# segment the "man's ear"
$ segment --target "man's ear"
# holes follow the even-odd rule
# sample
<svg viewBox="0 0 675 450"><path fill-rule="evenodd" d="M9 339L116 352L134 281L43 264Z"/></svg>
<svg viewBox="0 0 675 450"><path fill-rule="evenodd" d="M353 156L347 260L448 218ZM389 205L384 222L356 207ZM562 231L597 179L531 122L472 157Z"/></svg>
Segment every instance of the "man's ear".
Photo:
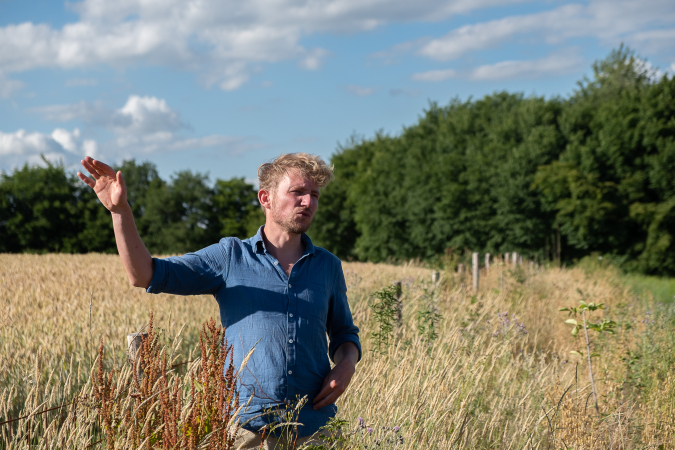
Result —
<svg viewBox="0 0 675 450"><path fill-rule="evenodd" d="M258 199L261 206L265 209L271 209L271 196L269 191L264 189L260 189L258 193Z"/></svg>

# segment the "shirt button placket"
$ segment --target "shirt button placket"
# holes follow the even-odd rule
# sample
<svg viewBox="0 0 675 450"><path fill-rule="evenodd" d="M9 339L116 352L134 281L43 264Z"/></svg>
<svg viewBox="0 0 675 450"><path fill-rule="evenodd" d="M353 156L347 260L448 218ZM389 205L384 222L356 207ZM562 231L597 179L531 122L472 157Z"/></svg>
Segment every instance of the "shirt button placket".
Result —
<svg viewBox="0 0 675 450"><path fill-rule="evenodd" d="M296 309L297 299L296 294L293 289L294 271L295 267L291 272L287 286L289 286L287 290L289 299L288 304L288 316L287 357L287 372L289 376L293 375L296 361L296 348L297 344L296 329L297 318L294 318L294 312ZM287 389L288 397L290 398L294 398L295 394L292 389ZM294 385L297 383L293 383L290 385Z"/></svg>

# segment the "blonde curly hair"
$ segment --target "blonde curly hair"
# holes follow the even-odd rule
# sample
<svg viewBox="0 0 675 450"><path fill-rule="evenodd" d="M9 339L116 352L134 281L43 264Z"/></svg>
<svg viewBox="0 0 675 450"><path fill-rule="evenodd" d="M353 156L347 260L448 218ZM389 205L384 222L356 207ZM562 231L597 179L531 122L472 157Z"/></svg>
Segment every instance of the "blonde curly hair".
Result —
<svg viewBox="0 0 675 450"><path fill-rule="evenodd" d="M321 157L301 152L296 153L282 154L270 162L265 163L259 166L258 171L259 188L270 192L274 192L278 186L282 178L287 174L289 170L297 170L303 177L308 178L314 182L321 188L327 186L333 179L333 166L327 164Z"/></svg>

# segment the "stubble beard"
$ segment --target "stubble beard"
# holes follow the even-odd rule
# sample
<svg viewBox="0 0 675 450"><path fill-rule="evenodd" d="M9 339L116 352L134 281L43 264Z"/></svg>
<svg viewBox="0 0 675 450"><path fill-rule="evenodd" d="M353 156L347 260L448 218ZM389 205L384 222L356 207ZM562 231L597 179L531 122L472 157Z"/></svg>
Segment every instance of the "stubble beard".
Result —
<svg viewBox="0 0 675 450"><path fill-rule="evenodd" d="M292 217L291 218L283 216L276 206L274 201L272 201L272 218L274 222L284 230L290 233L297 234L302 234L308 231L311 225L311 220L307 224L299 222L294 220L295 214L295 210L291 213Z"/></svg>

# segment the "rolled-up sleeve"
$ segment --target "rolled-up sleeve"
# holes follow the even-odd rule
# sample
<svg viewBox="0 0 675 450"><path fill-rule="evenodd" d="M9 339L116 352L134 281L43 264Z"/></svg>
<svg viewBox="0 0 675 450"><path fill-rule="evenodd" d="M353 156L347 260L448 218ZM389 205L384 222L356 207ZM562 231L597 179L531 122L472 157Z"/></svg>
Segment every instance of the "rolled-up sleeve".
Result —
<svg viewBox="0 0 675 450"><path fill-rule="evenodd" d="M225 284L228 258L227 242L223 239L220 243L212 245L196 252L177 257L172 257L161 259L153 257L154 267L153 277L146 292L155 294L166 293L180 295L191 295L214 294Z"/></svg>
<svg viewBox="0 0 675 450"><path fill-rule="evenodd" d="M359 329L354 325L351 311L348 302L346 285L343 270L339 263L335 273L335 280L333 294L330 304L327 325L327 331L329 339L329 356L334 362L334 355L337 349L343 344L347 342L353 343L358 349L360 362L362 354L361 344L358 335Z"/></svg>

